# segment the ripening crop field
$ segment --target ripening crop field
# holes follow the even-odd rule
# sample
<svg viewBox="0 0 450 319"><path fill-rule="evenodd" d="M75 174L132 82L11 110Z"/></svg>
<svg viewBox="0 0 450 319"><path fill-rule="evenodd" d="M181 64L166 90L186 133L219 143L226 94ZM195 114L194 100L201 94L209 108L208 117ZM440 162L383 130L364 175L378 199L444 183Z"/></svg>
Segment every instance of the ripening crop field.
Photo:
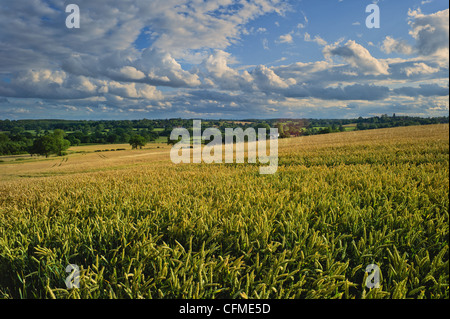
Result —
<svg viewBox="0 0 450 319"><path fill-rule="evenodd" d="M258 164L173 164L169 157L170 148L163 144L140 150L94 152L94 146L59 158L0 162L0 298L358 298L449 298L449 125L433 125L340 133L279 140L279 169L275 175L259 175ZM380 288L367 289L365 267L370 264L377 264L381 272ZM68 289L65 284L67 264L74 264L80 267L80 288Z"/></svg>

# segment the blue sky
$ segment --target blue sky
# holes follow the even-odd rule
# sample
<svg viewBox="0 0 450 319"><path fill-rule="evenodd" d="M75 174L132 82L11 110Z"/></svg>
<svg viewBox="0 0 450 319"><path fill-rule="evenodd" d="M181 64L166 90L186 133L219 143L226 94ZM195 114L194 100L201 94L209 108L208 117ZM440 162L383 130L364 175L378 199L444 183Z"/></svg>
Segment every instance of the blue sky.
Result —
<svg viewBox="0 0 450 319"><path fill-rule="evenodd" d="M17 119L32 118L95 119L183 118L352 118L394 113L415 116L449 116L448 74L449 43L448 2L443 0L379 1L349 0L294 1L284 0L99 0L95 1L83 0L16 0L2 2L0 9L0 118ZM70 2L80 6L80 29L66 29L66 7ZM367 28L365 8L375 2L380 10L380 28Z"/></svg>

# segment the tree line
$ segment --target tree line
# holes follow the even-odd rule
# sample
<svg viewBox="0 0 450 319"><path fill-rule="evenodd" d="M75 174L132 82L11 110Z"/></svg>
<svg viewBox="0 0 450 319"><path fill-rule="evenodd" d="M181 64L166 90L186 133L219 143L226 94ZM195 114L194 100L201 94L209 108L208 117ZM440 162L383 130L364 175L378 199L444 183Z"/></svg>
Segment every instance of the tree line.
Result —
<svg viewBox="0 0 450 319"><path fill-rule="evenodd" d="M104 120L100 121L84 120L0 120L0 155L37 154L48 156L52 154L63 155L69 146L92 144L120 144L129 143L133 149L142 148L146 143L154 141L160 137L168 138L174 128L183 127L192 130L192 119L183 119L177 118L153 120L146 119L136 120ZM345 131L344 125L355 124L357 130L361 130L414 125L423 125L443 123L449 123L449 117L422 118L418 117L397 116L393 114L392 116L383 115L369 118L345 119L303 119L299 120L287 119L248 119L239 121L225 120L202 120L202 127L216 127L224 134L226 128L233 128L240 127L244 129L250 128L278 128L281 138L304 135L324 134Z"/></svg>
<svg viewBox="0 0 450 319"><path fill-rule="evenodd" d="M296 136L309 135L325 134L338 132L342 132L346 130L344 126L351 124L356 126L354 130L366 130L404 126L425 125L449 123L449 117L438 117L428 118L401 116L397 116L395 113L391 116L385 115L366 118L360 117L356 119L308 119L294 120L290 119L280 120L273 122L268 121L271 125L275 124L278 128L281 138Z"/></svg>
<svg viewBox="0 0 450 319"><path fill-rule="evenodd" d="M0 155L36 154L48 156L51 154L63 155L69 146L73 146L91 144L106 144L129 143L135 148L144 146L147 142L157 139L158 134L144 129L137 131L130 129L117 128L111 131L89 130L67 132L61 129L45 130L38 129L33 132L27 131L22 127L12 127L10 131L0 132Z"/></svg>

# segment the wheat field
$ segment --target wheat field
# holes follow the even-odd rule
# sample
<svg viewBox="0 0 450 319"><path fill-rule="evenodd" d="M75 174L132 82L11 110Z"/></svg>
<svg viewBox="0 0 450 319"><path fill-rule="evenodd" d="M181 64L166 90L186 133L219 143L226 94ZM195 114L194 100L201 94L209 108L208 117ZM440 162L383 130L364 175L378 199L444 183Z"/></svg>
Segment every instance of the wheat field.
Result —
<svg viewBox="0 0 450 319"><path fill-rule="evenodd" d="M259 175L258 164L172 164L169 157L170 147L161 143L142 150L94 151L121 148L117 146L94 146L73 148L68 156L0 163L0 298L314 298L449 298L449 124L348 132L279 140L279 168L275 175ZM65 284L67 264L79 265L81 271L79 289L68 289ZM381 272L380 288L370 289L365 286L368 264L377 264Z"/></svg>

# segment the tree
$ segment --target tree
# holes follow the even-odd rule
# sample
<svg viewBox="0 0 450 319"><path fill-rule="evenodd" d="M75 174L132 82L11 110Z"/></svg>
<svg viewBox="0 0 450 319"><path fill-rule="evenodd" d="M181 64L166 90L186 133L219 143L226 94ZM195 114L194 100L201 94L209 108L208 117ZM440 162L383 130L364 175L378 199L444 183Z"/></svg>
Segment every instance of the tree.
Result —
<svg viewBox="0 0 450 319"><path fill-rule="evenodd" d="M107 136L107 140L108 142L113 144L118 142L120 138L119 135L110 132Z"/></svg>
<svg viewBox="0 0 450 319"><path fill-rule="evenodd" d="M142 148L142 147L146 145L146 140L143 136L139 135L134 135L130 138L129 142L132 147L132 149L136 149L139 147L141 150Z"/></svg>
<svg viewBox="0 0 450 319"><path fill-rule="evenodd" d="M253 125L253 126L256 131L260 128L261 128L265 129L269 131L270 129L270 125L265 122L261 122L263 123L259 123L255 125Z"/></svg>
<svg viewBox="0 0 450 319"><path fill-rule="evenodd" d="M6 134L0 133L0 134L0 143L5 143L11 140L9 138Z"/></svg>
<svg viewBox="0 0 450 319"><path fill-rule="evenodd" d="M67 139L70 143L70 145L79 145L81 144L81 140L75 137L75 134L72 134L68 135Z"/></svg>
<svg viewBox="0 0 450 319"><path fill-rule="evenodd" d="M171 140L169 135L167 138L167 144L170 145L174 145L180 142L181 142L182 138L180 135L177 140Z"/></svg>
<svg viewBox="0 0 450 319"><path fill-rule="evenodd" d="M30 154L35 154L44 155L47 157L52 154L56 154L60 156L64 155L64 151L70 147L70 143L68 140L64 139L65 133L63 130L57 129L51 134L47 134L34 140L33 144L30 148Z"/></svg>
<svg viewBox="0 0 450 319"><path fill-rule="evenodd" d="M356 128L356 130L365 130L366 128L365 124L361 123L363 122L358 122Z"/></svg>
<svg viewBox="0 0 450 319"><path fill-rule="evenodd" d="M30 149L30 153L31 155L35 154L44 155L47 157L54 152L55 147L54 144L54 140L52 136L50 135L46 135L41 137L34 140L33 144Z"/></svg>
<svg viewBox="0 0 450 319"><path fill-rule="evenodd" d="M41 135L42 131L41 127L37 126L35 129L36 138L37 137L39 137Z"/></svg>
<svg viewBox="0 0 450 319"><path fill-rule="evenodd" d="M70 142L63 138L67 135L66 134L63 130L59 129L55 129L52 135L54 142L54 151L58 156L62 156L64 151L68 149L70 146Z"/></svg>

